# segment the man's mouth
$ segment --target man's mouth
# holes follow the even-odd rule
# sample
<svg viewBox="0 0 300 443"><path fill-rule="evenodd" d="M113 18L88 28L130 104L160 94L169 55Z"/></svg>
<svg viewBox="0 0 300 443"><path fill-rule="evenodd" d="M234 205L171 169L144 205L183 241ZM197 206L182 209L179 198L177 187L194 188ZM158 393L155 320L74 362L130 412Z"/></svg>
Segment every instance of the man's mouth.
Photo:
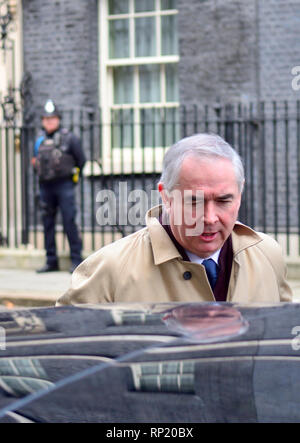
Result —
<svg viewBox="0 0 300 443"><path fill-rule="evenodd" d="M217 235L217 232L203 232L200 236L200 238L204 241L211 241L215 239Z"/></svg>

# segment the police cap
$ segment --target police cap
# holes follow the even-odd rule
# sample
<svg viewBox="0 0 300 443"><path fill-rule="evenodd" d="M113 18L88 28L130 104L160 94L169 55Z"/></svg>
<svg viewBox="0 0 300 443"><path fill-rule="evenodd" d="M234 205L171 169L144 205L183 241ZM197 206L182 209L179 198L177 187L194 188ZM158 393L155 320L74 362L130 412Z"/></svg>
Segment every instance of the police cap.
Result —
<svg viewBox="0 0 300 443"><path fill-rule="evenodd" d="M51 99L48 99L43 109L42 117L50 117L54 116L61 117L60 113L57 107Z"/></svg>

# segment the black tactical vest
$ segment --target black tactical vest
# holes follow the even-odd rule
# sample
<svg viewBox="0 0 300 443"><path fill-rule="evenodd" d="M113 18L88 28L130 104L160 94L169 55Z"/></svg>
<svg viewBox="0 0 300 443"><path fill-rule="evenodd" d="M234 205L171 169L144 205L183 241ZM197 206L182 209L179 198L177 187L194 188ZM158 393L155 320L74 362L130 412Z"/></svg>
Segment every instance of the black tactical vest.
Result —
<svg viewBox="0 0 300 443"><path fill-rule="evenodd" d="M75 159L69 152L68 142L70 135L65 129L54 134L53 138L45 137L45 138L39 147L36 162L36 170L41 182L48 182L63 178L72 178L75 166Z"/></svg>

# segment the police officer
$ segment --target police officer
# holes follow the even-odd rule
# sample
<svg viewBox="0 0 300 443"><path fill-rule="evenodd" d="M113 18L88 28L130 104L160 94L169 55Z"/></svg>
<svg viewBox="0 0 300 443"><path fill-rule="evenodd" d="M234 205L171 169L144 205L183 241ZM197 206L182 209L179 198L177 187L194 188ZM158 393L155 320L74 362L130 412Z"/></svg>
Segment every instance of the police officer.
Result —
<svg viewBox="0 0 300 443"><path fill-rule="evenodd" d="M72 265L71 264L70 273L74 270L82 260L82 244L75 221L76 211L74 178L83 167L86 159L79 138L72 133L60 127L60 122L61 116L56 106L52 100L48 100L45 106L42 116L42 124L44 131L43 135L37 139L34 149L33 165L39 177L40 189L40 203L42 210L42 215L44 230L44 240L46 252L46 264L36 272L40 273L55 271L59 269L56 249L55 236L55 220L58 207L61 211L64 230L67 236L70 248Z"/></svg>

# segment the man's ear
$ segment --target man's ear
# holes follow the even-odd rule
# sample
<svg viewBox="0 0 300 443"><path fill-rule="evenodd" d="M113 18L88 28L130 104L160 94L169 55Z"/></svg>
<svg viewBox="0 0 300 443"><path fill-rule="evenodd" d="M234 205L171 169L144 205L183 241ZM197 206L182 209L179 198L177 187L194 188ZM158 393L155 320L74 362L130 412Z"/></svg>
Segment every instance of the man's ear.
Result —
<svg viewBox="0 0 300 443"><path fill-rule="evenodd" d="M158 185L158 190L161 196L163 203L163 204L167 211L170 207L170 200L168 191L164 188L164 184L161 182L159 182Z"/></svg>

